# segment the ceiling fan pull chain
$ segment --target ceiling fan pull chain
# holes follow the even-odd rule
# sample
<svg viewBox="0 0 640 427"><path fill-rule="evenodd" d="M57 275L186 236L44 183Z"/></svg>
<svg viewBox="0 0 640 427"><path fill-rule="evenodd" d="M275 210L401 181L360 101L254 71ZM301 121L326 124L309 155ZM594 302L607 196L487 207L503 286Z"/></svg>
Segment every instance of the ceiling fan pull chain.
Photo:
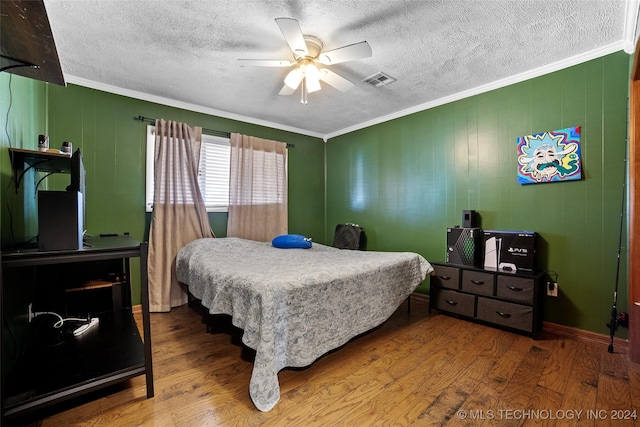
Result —
<svg viewBox="0 0 640 427"><path fill-rule="evenodd" d="M307 92L306 77L303 77L302 84L302 88L301 93L302 97L301 102L302 104L307 105L307 97L308 93Z"/></svg>

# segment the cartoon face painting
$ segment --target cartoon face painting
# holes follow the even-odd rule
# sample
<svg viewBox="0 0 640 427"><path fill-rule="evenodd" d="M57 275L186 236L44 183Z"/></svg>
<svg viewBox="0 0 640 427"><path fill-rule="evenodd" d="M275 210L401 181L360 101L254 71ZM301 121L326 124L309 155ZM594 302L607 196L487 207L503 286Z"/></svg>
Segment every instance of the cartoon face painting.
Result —
<svg viewBox="0 0 640 427"><path fill-rule="evenodd" d="M556 131L551 131L517 138L518 160L518 182L524 184L581 179L580 142L580 126Z"/></svg>

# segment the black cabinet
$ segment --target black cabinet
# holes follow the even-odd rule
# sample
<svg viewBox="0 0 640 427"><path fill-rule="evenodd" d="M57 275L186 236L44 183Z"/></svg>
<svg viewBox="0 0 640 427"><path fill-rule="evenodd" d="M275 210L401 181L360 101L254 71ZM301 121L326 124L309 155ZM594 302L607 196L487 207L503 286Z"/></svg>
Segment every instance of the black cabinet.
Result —
<svg viewBox="0 0 640 427"><path fill-rule="evenodd" d="M126 236L86 239L88 246L78 250L47 251L27 250L2 253L3 294L21 295L10 302L5 299L2 303L3 314L24 312L24 316L12 316L3 329L3 342L11 342L13 348L2 348L2 414L5 419L16 417L140 375L146 375L147 398L154 397L147 281L147 244L138 242ZM142 305L142 336L134 319L131 301L131 258L140 258L141 301ZM98 319L97 324L82 334L77 334L77 329L85 323L87 318ZM7 304L21 304L25 307L8 307Z"/></svg>
<svg viewBox="0 0 640 427"><path fill-rule="evenodd" d="M535 339L542 326L542 298L544 286L544 273L528 272L495 271L441 263L432 263L435 273L430 282L430 309L434 309L464 318L530 335Z"/></svg>

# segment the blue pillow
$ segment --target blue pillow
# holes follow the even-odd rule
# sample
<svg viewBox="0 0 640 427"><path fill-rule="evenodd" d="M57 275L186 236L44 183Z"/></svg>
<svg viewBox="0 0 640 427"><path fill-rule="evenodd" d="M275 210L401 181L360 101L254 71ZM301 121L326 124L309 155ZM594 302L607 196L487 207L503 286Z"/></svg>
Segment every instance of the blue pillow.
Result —
<svg viewBox="0 0 640 427"><path fill-rule="evenodd" d="M312 246L312 239L305 237L301 235L293 234L288 234L286 235L281 235L277 237L272 240L272 244L274 247L287 249L288 248L300 248L307 249Z"/></svg>

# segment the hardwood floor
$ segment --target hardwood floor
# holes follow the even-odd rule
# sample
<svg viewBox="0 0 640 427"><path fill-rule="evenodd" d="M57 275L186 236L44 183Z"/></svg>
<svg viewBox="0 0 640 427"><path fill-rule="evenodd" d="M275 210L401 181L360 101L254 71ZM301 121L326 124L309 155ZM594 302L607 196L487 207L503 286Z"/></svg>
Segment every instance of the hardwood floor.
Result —
<svg viewBox="0 0 640 427"><path fill-rule="evenodd" d="M635 419L619 420L640 414L640 365L629 362L625 349L618 345L614 354L607 353L607 344L546 333L538 340L429 312L427 304L412 299L410 315L405 304L383 325L321 358L306 369L287 369L280 372L281 400L271 412L259 412L249 399L248 388L252 367L252 352L241 345L241 331L231 326L227 317L220 317L212 334L205 333L204 318L200 310L183 306L167 314L151 314L154 359L155 397L146 400L144 378L139 377L94 400L49 416L32 424L45 427L71 426L344 426L413 425L417 426L466 425L480 426L497 424L508 426L533 425L636 425Z"/></svg>

